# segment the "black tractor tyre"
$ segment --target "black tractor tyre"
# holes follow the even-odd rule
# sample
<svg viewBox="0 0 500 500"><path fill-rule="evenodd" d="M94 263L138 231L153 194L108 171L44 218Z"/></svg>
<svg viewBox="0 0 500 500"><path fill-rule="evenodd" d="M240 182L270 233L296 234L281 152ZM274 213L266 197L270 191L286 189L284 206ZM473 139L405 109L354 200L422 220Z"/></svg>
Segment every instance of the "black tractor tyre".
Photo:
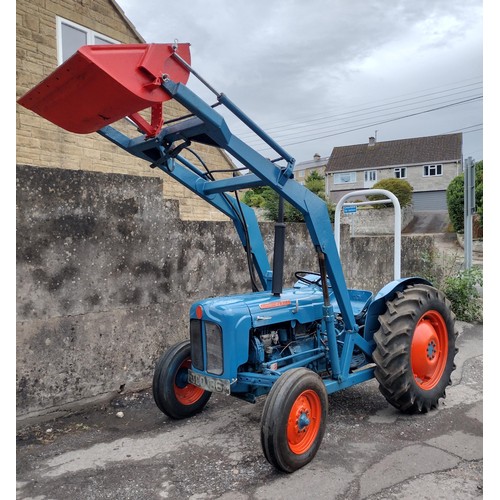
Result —
<svg viewBox="0 0 500 500"><path fill-rule="evenodd" d="M269 463L279 470L284 472L291 473L309 463L315 456L321 444L326 427L326 421L328 409L328 398L325 386L319 375L307 368L296 368L285 372L274 384L265 402L261 420L261 443L264 454Z"/></svg>
<svg viewBox="0 0 500 500"><path fill-rule="evenodd" d="M188 370L191 366L191 347L189 341L183 341L167 350L157 363L154 374L152 388L154 400L158 408L165 414L174 419L181 419L189 417L201 411L205 406L210 398L212 393L204 390L192 384L188 383Z"/></svg>
<svg viewBox="0 0 500 500"><path fill-rule="evenodd" d="M451 304L441 291L429 285L420 284L407 287L388 302L386 312L379 316L380 329L374 335L376 346L372 357L376 364L375 376L379 384L379 389L389 403L404 413L425 413L437 406L440 399L446 397L446 387L451 384L451 375L455 367L454 360L457 349L455 345L458 333L455 327L455 316L451 309Z"/></svg>

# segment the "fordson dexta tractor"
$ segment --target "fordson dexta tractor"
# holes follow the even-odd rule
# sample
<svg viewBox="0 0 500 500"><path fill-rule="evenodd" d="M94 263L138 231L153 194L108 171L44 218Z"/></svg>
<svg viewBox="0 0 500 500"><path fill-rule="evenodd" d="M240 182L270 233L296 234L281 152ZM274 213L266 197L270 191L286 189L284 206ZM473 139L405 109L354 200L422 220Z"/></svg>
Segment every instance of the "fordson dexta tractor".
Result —
<svg viewBox="0 0 500 500"><path fill-rule="evenodd" d="M376 377L383 395L389 403L404 413L425 413L437 406L451 380L455 354L455 317L444 294L420 276L392 280L374 296L370 291L347 289L326 203L293 179L294 159L226 96L213 88L191 67L189 43L85 46L19 100L20 104L70 132L84 134L96 132L120 148L158 168L230 218L246 253L252 290L245 294L196 301L190 308L190 339L168 349L158 362L151 383L157 407L173 420L189 417L203 409L213 392L234 396L250 402L266 395L261 422L261 443L265 457L277 469L291 473L310 462L318 451L325 431L329 394ZM296 282L291 288L283 289L284 223L276 223L272 269L254 211L239 200L238 190L266 185L302 213L317 256L317 269L296 272ZM202 158L198 167L182 155L195 142L223 149L244 166L232 177L217 180ZM223 106L267 144L277 157L268 159L233 134L216 107ZM209 105L185 85L191 73L215 95L215 104ZM176 120L164 121L162 104L175 98L188 112ZM134 137L129 137L114 123L125 118L134 124ZM147 119L139 112L150 109Z"/></svg>

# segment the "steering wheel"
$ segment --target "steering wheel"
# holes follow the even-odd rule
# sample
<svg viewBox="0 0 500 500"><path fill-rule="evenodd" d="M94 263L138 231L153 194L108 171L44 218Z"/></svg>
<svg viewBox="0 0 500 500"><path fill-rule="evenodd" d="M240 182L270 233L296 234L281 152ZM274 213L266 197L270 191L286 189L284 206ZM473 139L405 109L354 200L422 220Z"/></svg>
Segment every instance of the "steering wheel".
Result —
<svg viewBox="0 0 500 500"><path fill-rule="evenodd" d="M310 285L314 285L321 286L321 277L319 273L307 271L296 271L295 274L296 279L306 284ZM318 276L318 279L314 280L310 280L310 279L304 277L303 274L310 275Z"/></svg>

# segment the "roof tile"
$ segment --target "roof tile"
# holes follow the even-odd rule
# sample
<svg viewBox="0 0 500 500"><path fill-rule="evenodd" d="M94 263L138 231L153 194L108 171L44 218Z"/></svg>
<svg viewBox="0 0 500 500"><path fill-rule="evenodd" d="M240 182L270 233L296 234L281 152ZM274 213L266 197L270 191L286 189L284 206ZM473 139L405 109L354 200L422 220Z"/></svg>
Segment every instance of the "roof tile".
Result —
<svg viewBox="0 0 500 500"><path fill-rule="evenodd" d="M334 148L327 164L326 172L346 171L396 165L406 165L431 162L460 161L462 157L462 133L450 134L380 142L375 142L372 146L368 143Z"/></svg>

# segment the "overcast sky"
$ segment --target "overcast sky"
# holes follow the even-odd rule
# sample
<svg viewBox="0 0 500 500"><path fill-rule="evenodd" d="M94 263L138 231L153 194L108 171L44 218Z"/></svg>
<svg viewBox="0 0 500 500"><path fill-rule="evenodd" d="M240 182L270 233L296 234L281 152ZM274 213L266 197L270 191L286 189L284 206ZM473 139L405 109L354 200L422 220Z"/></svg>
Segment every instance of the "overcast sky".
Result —
<svg viewBox="0 0 500 500"><path fill-rule="evenodd" d="M382 141L463 131L464 156L483 160L483 24L482 2L478 0L227 0L168 2L153 0L117 0L125 14L148 43L187 42L191 44L192 66L217 90L226 94L263 128L299 162L312 159L314 154L329 156L334 146L366 143L371 135ZM266 149L240 126L229 120L232 130L265 155ZM215 97L201 88L192 76L187 85L213 104Z"/></svg>

